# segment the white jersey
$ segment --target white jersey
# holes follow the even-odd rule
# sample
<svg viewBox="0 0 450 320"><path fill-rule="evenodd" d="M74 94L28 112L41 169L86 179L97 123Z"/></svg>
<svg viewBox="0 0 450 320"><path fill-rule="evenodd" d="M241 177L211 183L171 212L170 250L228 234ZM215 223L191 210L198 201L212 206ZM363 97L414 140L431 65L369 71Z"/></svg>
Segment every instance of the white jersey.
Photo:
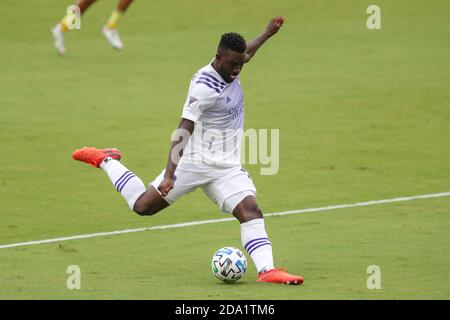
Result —
<svg viewBox="0 0 450 320"><path fill-rule="evenodd" d="M195 122L194 131L184 151L181 162L186 163L204 164L225 167L240 165L241 147L244 125L244 100L239 75L232 83L226 83L209 63L195 74L191 81L186 101L183 108L182 118Z"/></svg>

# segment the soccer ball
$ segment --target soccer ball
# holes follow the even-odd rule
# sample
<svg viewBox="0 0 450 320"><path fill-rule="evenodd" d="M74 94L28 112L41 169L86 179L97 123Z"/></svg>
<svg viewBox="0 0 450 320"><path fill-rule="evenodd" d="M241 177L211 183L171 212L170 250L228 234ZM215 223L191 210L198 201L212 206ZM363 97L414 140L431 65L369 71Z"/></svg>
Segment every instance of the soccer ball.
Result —
<svg viewBox="0 0 450 320"><path fill-rule="evenodd" d="M216 251L212 258L211 266L214 276L220 280L227 282L234 282L238 280L243 276L246 271L247 267L247 261L245 255L238 249L234 247L225 247Z"/></svg>

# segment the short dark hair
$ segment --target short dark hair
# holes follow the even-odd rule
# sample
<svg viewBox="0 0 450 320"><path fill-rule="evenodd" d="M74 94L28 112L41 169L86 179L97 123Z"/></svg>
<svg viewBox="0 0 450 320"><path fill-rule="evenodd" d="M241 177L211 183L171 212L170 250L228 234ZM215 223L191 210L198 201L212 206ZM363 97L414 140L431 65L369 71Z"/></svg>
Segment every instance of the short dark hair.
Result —
<svg viewBox="0 0 450 320"><path fill-rule="evenodd" d="M246 50L246 42L244 38L239 34L237 33L232 32L228 33L222 34L219 45L219 49L221 48L225 48L230 49L237 52L242 53Z"/></svg>

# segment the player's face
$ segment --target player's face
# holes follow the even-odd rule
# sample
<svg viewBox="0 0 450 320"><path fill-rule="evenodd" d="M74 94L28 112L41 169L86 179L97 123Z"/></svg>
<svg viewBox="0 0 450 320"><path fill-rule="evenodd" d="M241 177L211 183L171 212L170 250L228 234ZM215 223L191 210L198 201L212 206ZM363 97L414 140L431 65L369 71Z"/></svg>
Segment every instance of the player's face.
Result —
<svg viewBox="0 0 450 320"><path fill-rule="evenodd" d="M216 56L218 69L219 73L224 80L229 83L233 82L237 77L242 70L245 58L245 52L241 53L231 50L223 50Z"/></svg>

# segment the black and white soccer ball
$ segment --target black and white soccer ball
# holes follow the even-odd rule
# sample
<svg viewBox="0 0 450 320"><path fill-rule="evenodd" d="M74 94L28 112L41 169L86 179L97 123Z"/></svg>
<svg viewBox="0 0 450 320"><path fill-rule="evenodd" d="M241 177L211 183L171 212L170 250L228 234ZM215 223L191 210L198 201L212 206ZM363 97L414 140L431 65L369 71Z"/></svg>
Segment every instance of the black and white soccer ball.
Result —
<svg viewBox="0 0 450 320"><path fill-rule="evenodd" d="M211 266L214 276L220 280L227 282L234 282L238 280L245 274L247 267L247 261L245 255L238 249L234 247L225 247L216 251L212 258Z"/></svg>

